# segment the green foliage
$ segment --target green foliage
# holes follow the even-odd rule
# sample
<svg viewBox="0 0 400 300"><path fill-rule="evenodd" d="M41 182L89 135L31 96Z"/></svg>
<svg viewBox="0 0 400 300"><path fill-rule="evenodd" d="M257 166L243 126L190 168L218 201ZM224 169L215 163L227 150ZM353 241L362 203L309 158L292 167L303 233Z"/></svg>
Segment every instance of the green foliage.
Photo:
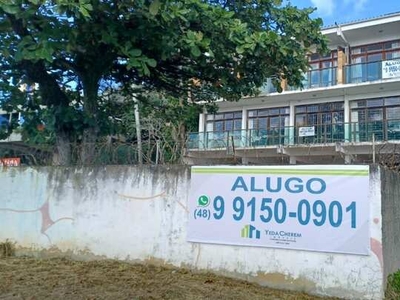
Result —
<svg viewBox="0 0 400 300"><path fill-rule="evenodd" d="M6 239L5 242L0 242L0 258L10 257L15 255L15 243L10 241L11 240Z"/></svg>
<svg viewBox="0 0 400 300"><path fill-rule="evenodd" d="M389 274L388 280L387 287L385 295L386 296L385 299L390 300L396 300L400 299L400 270L396 272L390 275Z"/></svg>
<svg viewBox="0 0 400 300"><path fill-rule="evenodd" d="M279 90L281 78L286 78L291 86L301 85L302 73L308 68L306 55L313 46L319 51L326 51L326 42L320 33L321 19L310 20L311 9L299 9L290 5L282 6L281 1L273 0L212 1L194 0L177 1L157 0L120 1L58 0L10 0L0 2L0 67L0 86L5 92L1 106L24 112L26 121L25 127L26 138L33 135L52 140L62 135L74 140L89 136L88 131L97 136L106 135L118 129L121 125L111 121L115 112L110 104L103 101L101 95L110 89L130 95L138 85L144 92L155 91L171 101L170 108L160 112L180 118L194 110L192 102L212 102L218 99L237 100L246 95L255 95L267 78L271 78ZM25 91L17 89L25 85L33 87L28 93L30 100L27 104ZM35 132L39 124L45 124L46 131ZM181 99L178 106L171 99Z"/></svg>

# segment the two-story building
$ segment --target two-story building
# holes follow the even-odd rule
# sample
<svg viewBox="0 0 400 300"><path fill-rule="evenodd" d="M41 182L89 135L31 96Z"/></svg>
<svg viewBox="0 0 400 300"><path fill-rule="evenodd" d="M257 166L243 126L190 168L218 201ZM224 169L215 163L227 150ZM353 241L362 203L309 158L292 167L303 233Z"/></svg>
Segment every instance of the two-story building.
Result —
<svg viewBox="0 0 400 300"><path fill-rule="evenodd" d="M217 114L200 114L199 119L199 131L188 135L186 159L191 163L205 164L212 163L271 164L326 163L367 163L386 155L390 155L400 150L400 12L373 18L324 28L322 32L328 39L331 52L327 56L309 55L310 70L304 77L304 86L301 90L293 88L282 82L283 93L278 93L270 83L266 83L259 96L250 98L245 98L237 102L222 101L218 103L219 109Z"/></svg>
<svg viewBox="0 0 400 300"><path fill-rule="evenodd" d="M10 127L12 122L18 122L22 119L20 113L9 113L4 111L0 109L0 130L7 132L8 131ZM0 139L0 143L21 142L22 140L21 134L13 132L7 139L1 140Z"/></svg>

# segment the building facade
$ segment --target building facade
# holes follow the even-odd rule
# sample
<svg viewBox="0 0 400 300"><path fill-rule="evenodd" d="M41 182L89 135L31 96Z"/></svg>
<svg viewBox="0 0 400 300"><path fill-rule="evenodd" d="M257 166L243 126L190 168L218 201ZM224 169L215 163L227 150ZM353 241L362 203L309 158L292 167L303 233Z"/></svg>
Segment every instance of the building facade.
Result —
<svg viewBox="0 0 400 300"><path fill-rule="evenodd" d="M21 114L19 113L9 113L0 109L0 131L7 132L10 128L12 123L15 122L21 122ZM14 132L5 139L0 139L0 143L4 144L4 143L15 142L22 142L22 138L20 133L16 133Z"/></svg>
<svg viewBox="0 0 400 300"><path fill-rule="evenodd" d="M283 93L277 93L273 86L267 81L259 96L243 99L237 102L222 101L218 103L219 109L217 114L201 114L199 118L199 131L188 135L187 151L186 156L190 163L290 164L313 163L368 163L381 157L396 153L396 147L400 147L400 30L400 12L375 18L323 28L322 32L329 40L330 53L324 56L313 54L309 56L310 70L304 76L303 89L296 89L282 82Z"/></svg>

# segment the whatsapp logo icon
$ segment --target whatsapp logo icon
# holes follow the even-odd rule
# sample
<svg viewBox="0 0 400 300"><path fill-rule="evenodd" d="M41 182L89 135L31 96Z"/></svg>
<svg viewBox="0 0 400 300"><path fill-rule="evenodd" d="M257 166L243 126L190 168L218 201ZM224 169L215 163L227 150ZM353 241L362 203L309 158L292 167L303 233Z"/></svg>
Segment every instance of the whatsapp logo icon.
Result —
<svg viewBox="0 0 400 300"><path fill-rule="evenodd" d="M203 195L199 197L198 200L197 205L203 207L205 207L209 205L210 201L208 196L204 195Z"/></svg>

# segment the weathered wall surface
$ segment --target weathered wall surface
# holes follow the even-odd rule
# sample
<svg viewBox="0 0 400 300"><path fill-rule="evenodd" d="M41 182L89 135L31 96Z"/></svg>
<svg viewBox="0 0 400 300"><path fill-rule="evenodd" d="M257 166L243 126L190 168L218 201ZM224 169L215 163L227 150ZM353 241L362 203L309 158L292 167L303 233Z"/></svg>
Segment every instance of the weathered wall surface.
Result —
<svg viewBox="0 0 400 300"><path fill-rule="evenodd" d="M145 168L122 166L75 169L71 168L0 168L0 240L13 239L21 247L37 251L55 250L80 256L91 255L136 261L148 261L208 270L274 287L300 290L317 294L337 296L352 299L381 299L383 292L382 229L380 172L372 168L370 179L371 245L372 253L368 256L363 256L263 248L241 247L190 243L186 242L187 208L190 183L190 169L182 167L172 167Z"/></svg>
<svg viewBox="0 0 400 300"><path fill-rule="evenodd" d="M397 271L400 269L400 176L399 174L389 170L381 169L382 177L382 205L383 225L382 223L383 239L382 243L383 245L384 269L384 278L386 279L388 275Z"/></svg>

